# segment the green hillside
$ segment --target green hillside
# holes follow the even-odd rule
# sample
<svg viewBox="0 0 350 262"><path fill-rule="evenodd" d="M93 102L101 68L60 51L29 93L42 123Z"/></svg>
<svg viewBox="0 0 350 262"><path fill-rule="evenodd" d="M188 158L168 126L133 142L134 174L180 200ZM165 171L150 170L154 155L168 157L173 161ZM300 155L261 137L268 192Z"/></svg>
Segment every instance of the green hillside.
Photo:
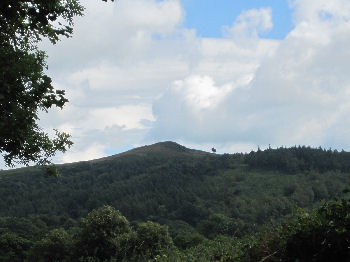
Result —
<svg viewBox="0 0 350 262"><path fill-rule="evenodd" d="M38 167L32 167L0 172L0 216L27 217L33 215L45 215L53 220L51 223L61 227L69 218L76 219L86 216L90 211L103 205L110 205L121 211L130 221L136 222L149 220L168 225L173 235L182 230L195 230L204 236L212 238L219 234L231 234L240 235L257 230L264 224L278 221L297 207L312 207L323 201L339 196L350 182L347 166L350 163L348 153L303 147L272 149L245 154L221 155L189 149L172 142L165 142L138 148L113 156L91 161L60 165L58 167L60 174L58 178L45 176L45 169ZM333 164L325 166L327 159L331 159ZM318 164L315 159L326 158Z"/></svg>
<svg viewBox="0 0 350 262"><path fill-rule="evenodd" d="M138 148L112 156L90 161L58 165L59 177L49 176L46 167L30 167L0 172L0 261L9 261L125 261L307 261L344 261L350 257L348 246L350 239L350 201L325 202L338 197L345 197L344 191L350 183L350 153L304 147L283 148L260 150L246 154L213 154L187 148L173 142L163 142Z"/></svg>

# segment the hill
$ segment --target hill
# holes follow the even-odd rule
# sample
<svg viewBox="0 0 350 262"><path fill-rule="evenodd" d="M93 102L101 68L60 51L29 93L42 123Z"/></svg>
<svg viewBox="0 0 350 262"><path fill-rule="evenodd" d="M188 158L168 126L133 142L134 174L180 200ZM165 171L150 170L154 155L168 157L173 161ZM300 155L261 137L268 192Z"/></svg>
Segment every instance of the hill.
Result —
<svg viewBox="0 0 350 262"><path fill-rule="evenodd" d="M173 237L183 232L198 232L205 237L212 238L219 234L240 235L257 230L267 223L275 223L298 207L312 207L323 201L339 196L350 182L349 169L349 153L303 147L269 149L248 154L213 154L187 148L173 142L164 142L138 148L119 154L95 160L68 164L58 165L60 177L45 177L45 171L39 167L32 167L0 172L0 217L42 217L48 225L69 227L73 220L86 216L90 211L103 205L110 205L121 211L132 223L149 220L168 225Z"/></svg>

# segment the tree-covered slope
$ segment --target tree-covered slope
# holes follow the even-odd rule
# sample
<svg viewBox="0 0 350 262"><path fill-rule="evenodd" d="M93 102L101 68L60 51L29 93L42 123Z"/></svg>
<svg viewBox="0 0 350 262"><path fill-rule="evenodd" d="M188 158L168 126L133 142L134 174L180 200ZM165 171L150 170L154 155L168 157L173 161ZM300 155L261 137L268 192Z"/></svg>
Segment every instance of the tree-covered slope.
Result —
<svg viewBox="0 0 350 262"><path fill-rule="evenodd" d="M205 236L211 238L218 234L237 235L256 230L261 225L278 220L289 213L296 207L311 207L323 200L327 200L340 195L343 190L350 182L349 168L350 158L348 153L302 147L271 149L246 154L220 155L189 149L172 142L165 142L139 148L120 154L96 160L69 164L59 165L60 177L46 177L44 168L32 167L0 172L0 216L5 217L9 216L26 217L33 215L45 215L55 226L61 226L72 218L85 217L90 211L103 205L110 205L121 211L129 221L136 222L150 220L169 225L171 233L196 231ZM329 162L334 164L324 165Z"/></svg>

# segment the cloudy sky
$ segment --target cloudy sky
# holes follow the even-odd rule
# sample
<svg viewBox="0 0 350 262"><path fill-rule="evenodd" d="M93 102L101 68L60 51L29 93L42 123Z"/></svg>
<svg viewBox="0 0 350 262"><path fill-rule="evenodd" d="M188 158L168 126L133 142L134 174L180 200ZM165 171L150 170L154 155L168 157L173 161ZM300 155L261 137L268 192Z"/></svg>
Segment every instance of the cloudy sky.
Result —
<svg viewBox="0 0 350 262"><path fill-rule="evenodd" d="M43 42L43 49L47 50L49 70L56 88L65 90L70 101L62 111L56 109L41 115L41 124L47 131L54 128L71 133L75 145L66 154L57 156L55 161L59 163L93 159L121 152L137 146L168 140L175 141L191 148L207 150L214 146L219 153L246 152L259 147L274 146L307 145L350 150L350 1L346 0L215 0L119 0L113 4L95 0L82 1L86 8L84 17L76 19L73 38L63 39L55 47Z"/></svg>

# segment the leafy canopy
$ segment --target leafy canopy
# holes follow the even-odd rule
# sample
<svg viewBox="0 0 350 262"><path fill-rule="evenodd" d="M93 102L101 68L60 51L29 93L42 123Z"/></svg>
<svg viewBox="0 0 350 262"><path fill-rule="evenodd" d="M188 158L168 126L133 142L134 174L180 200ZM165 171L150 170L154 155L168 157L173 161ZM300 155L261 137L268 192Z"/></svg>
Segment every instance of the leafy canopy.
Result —
<svg viewBox="0 0 350 262"><path fill-rule="evenodd" d="M52 138L38 126L38 111L46 112L52 107L62 108L68 101L63 90L55 90L51 79L46 73L46 53L38 49L37 44L43 39L49 39L52 44L56 44L61 36L70 37L73 31L73 18L82 15L84 9L78 0L0 0L0 7L0 139L0 153L4 158L6 165L12 166L16 163L27 165L31 162L46 164L50 162L50 158L58 151L64 152L71 146L70 135L56 130L54 138Z"/></svg>

